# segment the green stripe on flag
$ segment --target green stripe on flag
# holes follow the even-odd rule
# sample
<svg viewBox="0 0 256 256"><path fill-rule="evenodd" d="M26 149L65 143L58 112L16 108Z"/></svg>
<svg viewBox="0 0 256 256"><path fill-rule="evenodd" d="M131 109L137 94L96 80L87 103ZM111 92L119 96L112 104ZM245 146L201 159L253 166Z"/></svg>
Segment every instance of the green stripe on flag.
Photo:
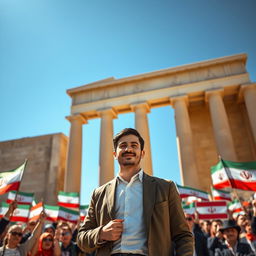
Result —
<svg viewBox="0 0 256 256"><path fill-rule="evenodd" d="M81 210L86 209L90 208L89 207L89 205L81 205L80 208Z"/></svg>
<svg viewBox="0 0 256 256"><path fill-rule="evenodd" d="M26 205L18 204L17 207L17 209L27 209L25 210L30 209L31 206L30 205Z"/></svg>
<svg viewBox="0 0 256 256"><path fill-rule="evenodd" d="M44 208L50 210L55 210L53 211L59 210L59 206L53 206L44 204Z"/></svg>
<svg viewBox="0 0 256 256"><path fill-rule="evenodd" d="M34 195L34 193L24 192L19 191L18 194L19 195L28 196L29 197L33 197ZM16 194L16 191L9 191L12 193Z"/></svg>
<svg viewBox="0 0 256 256"><path fill-rule="evenodd" d="M233 168L238 169L255 170L256 172L256 162L235 162L223 160L222 161L225 167Z"/></svg>
<svg viewBox="0 0 256 256"><path fill-rule="evenodd" d="M215 173L217 171L221 170L223 167L222 161L221 161L217 163L217 165L211 167L211 174Z"/></svg>
<svg viewBox="0 0 256 256"><path fill-rule="evenodd" d="M204 191L197 189L191 187L183 186L176 184L177 186L178 187L182 189L182 188L190 190L193 190L204 193L205 194L209 194L205 191Z"/></svg>
<svg viewBox="0 0 256 256"><path fill-rule="evenodd" d="M77 192L66 192L60 191L59 190L58 195L66 196L75 197L79 197L79 193Z"/></svg>
<svg viewBox="0 0 256 256"><path fill-rule="evenodd" d="M62 211L67 212L71 214L78 215L79 215L79 212L74 210L72 210L68 208L62 207L60 205L59 210Z"/></svg>

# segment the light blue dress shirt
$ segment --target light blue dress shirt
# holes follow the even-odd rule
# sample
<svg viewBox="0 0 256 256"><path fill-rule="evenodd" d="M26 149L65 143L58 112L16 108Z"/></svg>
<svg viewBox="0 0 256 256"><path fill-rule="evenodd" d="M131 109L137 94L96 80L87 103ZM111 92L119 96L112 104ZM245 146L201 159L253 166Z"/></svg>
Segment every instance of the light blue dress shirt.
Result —
<svg viewBox="0 0 256 256"><path fill-rule="evenodd" d="M134 175L131 179L129 183L123 179L119 176L117 176L116 198L115 205L115 215L117 219L124 219L123 226L123 231L122 235L120 239L114 242L113 248L111 254L118 253L132 253L137 254L148 255L147 242L143 214L143 172L141 169L140 172Z"/></svg>

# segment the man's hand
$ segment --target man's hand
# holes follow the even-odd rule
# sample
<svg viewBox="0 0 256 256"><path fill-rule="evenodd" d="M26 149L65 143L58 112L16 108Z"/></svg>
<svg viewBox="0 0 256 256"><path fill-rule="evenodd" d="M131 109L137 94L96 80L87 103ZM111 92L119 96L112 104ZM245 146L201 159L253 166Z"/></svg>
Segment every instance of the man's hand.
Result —
<svg viewBox="0 0 256 256"><path fill-rule="evenodd" d="M17 207L17 201L15 200L11 202L9 206L8 210L4 216L6 219L9 219L12 215L14 211Z"/></svg>
<svg viewBox="0 0 256 256"><path fill-rule="evenodd" d="M119 239L120 238L123 231L123 221L125 220L120 219L116 219L111 221L103 227L100 233L100 241L115 241Z"/></svg>

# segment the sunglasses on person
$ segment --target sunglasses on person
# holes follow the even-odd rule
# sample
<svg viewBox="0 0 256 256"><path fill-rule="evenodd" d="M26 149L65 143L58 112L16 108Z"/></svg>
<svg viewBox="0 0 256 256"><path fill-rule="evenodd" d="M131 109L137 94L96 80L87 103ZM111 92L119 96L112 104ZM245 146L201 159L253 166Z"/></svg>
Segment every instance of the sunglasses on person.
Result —
<svg viewBox="0 0 256 256"><path fill-rule="evenodd" d="M63 236L70 235L70 232L64 232L60 234Z"/></svg>
<svg viewBox="0 0 256 256"><path fill-rule="evenodd" d="M51 238L45 238L44 237L43 242L53 242L53 239Z"/></svg>
<svg viewBox="0 0 256 256"><path fill-rule="evenodd" d="M23 234L21 232L11 231L10 233L12 234L10 235L22 237Z"/></svg>
<svg viewBox="0 0 256 256"><path fill-rule="evenodd" d="M186 220L191 221L193 220L192 217L186 217Z"/></svg>

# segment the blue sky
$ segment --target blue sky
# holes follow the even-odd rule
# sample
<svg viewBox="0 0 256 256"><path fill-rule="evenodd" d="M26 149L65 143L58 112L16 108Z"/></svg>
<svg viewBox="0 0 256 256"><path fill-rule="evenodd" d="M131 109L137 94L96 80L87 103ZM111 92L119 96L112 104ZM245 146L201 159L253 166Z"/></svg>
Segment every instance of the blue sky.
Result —
<svg viewBox="0 0 256 256"><path fill-rule="evenodd" d="M248 53L247 69L251 76L251 81L256 81L256 0L210 0L180 0L175 1L159 0L112 0L104 1L72 0L0 0L0 79L1 99L0 103L1 119L0 141L60 132L69 135L69 123L65 118L70 112L71 101L65 90L108 77L120 78L157 70L240 53ZM151 110L149 118L154 175L180 183L180 177L176 145L174 116L170 106ZM98 185L99 129L100 120L96 119L83 126L83 150L82 203L88 203L93 188ZM120 115L114 122L114 133L125 127L134 127L134 113Z"/></svg>

